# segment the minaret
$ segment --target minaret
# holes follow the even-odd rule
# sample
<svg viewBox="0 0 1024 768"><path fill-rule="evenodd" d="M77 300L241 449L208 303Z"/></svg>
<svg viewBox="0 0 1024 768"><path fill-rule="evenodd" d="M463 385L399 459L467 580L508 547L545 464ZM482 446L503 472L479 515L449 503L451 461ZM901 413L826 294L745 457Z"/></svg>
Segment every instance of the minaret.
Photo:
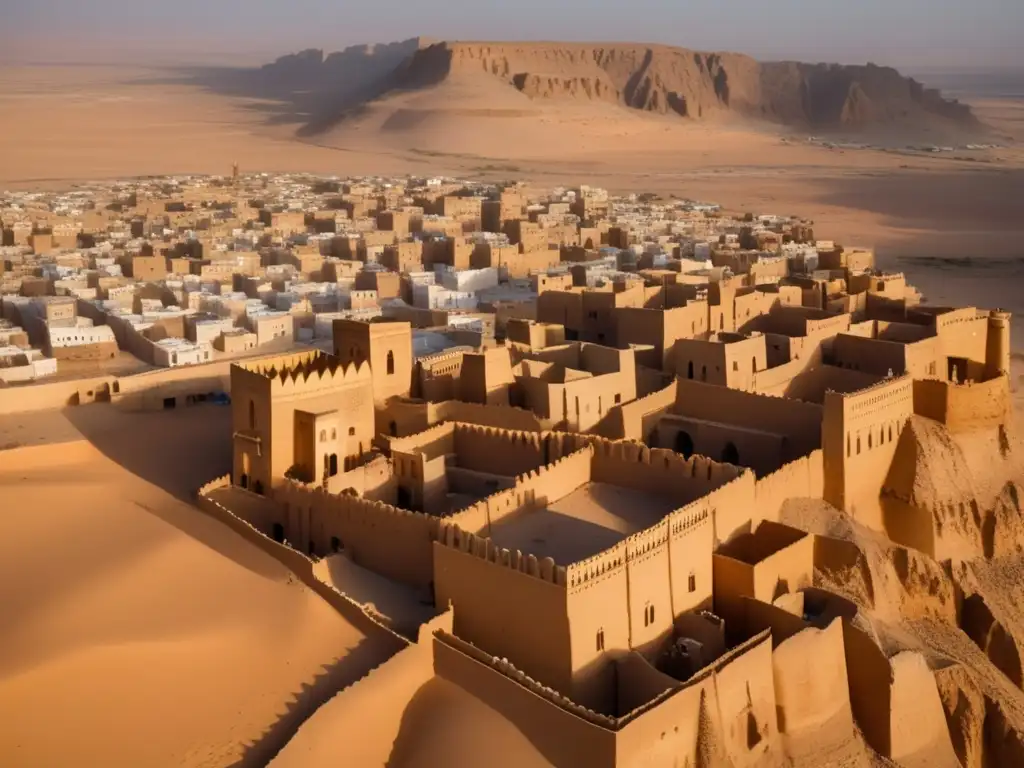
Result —
<svg viewBox="0 0 1024 768"><path fill-rule="evenodd" d="M1010 327L1011 313L996 309L989 312L986 348L985 373L986 379L991 379L1001 375L1009 375L1010 367Z"/></svg>

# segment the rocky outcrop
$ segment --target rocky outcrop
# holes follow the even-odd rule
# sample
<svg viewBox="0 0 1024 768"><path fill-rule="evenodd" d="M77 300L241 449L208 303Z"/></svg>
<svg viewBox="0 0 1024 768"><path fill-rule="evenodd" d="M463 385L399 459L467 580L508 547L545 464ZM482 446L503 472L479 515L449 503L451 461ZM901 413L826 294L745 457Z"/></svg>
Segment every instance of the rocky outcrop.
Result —
<svg viewBox="0 0 1024 768"><path fill-rule="evenodd" d="M782 62L761 63L741 54L700 52L674 47L630 44L500 43L441 42L420 46L394 73L389 88L406 90L426 87L464 75L485 75L536 100L584 99L613 103L640 111L699 119L719 113L731 113L814 130L859 130L886 123L923 128L935 123L968 129L981 127L968 106L949 99L888 67Z"/></svg>

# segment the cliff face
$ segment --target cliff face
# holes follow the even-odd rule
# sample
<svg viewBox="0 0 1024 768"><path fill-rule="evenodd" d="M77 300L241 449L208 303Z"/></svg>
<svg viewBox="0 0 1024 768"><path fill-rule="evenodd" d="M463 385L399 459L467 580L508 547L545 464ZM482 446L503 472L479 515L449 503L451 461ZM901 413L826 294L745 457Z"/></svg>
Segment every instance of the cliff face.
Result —
<svg viewBox="0 0 1024 768"><path fill-rule="evenodd" d="M403 90L422 88L465 75L487 75L535 100L596 100L648 112L700 119L723 111L799 127L827 130L859 129L891 123L923 128L936 121L952 127L976 128L980 125L967 106L948 100L888 67L773 62L761 63L741 54L698 52L680 48L629 44L594 45L555 43L440 43L422 46L396 69L390 85Z"/></svg>

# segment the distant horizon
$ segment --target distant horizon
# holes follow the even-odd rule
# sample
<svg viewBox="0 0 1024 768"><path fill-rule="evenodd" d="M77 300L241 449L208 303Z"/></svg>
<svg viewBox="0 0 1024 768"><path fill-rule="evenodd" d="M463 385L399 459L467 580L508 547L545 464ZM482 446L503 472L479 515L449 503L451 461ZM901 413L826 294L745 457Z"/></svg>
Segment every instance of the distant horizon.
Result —
<svg viewBox="0 0 1024 768"><path fill-rule="evenodd" d="M454 43L507 44L630 45L666 46L711 53L730 53L748 56L760 62L790 61L810 64L873 65L893 68L908 76L919 74L944 75L1024 74L1024 62L964 63L924 63L902 62L876 58L837 55L832 58L760 55L745 50L706 47L647 40L619 39L576 39L562 40L551 38L524 39L439 37L428 35L414 35L386 40L369 40L332 45L303 44L282 48L256 48L241 50L203 48L191 50L177 46L172 50L144 44L137 48L127 45L76 50L75 45L62 45L59 52L39 52L26 58L17 56L11 47L0 47L0 66L72 66L93 67L133 65L154 67L225 66L258 67L284 57L312 50L321 50L325 56L351 48L372 45L391 45L415 39Z"/></svg>
<svg viewBox="0 0 1024 768"><path fill-rule="evenodd" d="M140 59L260 59L308 48L339 50L352 45L417 38L470 41L641 42L702 50L744 53L763 61L785 60L852 64L872 62L897 67L1024 67L1024 49L1018 38L1024 26L1024 3L1012 0L868 0L855 4L808 4L800 0L774 0L770 5L752 0L725 0L695 9L685 5L667 6L660 0L632 0L628 5L607 0L569 0L556 6L545 0L519 0L513 4L496 0L438 0L426 9L412 8L402 0L381 0L357 6L344 0L291 0L286 4L262 0L183 0L159 5L132 0L24 0L6 8L0 39L0 57L7 61L95 60L114 52Z"/></svg>

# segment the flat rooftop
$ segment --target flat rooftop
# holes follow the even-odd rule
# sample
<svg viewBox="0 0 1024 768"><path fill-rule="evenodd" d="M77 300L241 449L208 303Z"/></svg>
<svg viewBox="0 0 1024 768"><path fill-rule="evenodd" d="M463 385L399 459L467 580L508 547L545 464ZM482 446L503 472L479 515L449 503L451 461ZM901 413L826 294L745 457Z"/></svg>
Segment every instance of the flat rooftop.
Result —
<svg viewBox="0 0 1024 768"><path fill-rule="evenodd" d="M629 536L652 526L681 506L678 499L603 483L589 482L543 509L523 512L504 519L492 526L490 538L499 546L511 550L517 549L540 558L551 556L558 565L567 566L608 549Z"/></svg>

